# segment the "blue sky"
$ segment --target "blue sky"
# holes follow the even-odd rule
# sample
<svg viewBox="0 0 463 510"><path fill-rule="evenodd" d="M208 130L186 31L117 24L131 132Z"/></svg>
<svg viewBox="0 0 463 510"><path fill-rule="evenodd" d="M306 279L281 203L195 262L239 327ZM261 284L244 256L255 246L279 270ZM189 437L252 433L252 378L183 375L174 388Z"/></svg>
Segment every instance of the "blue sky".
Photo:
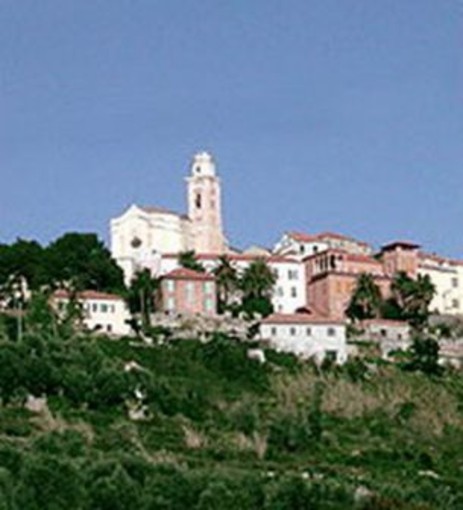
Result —
<svg viewBox="0 0 463 510"><path fill-rule="evenodd" d="M320 231L335 230L378 244L402 237L420 242L429 250L463 258L463 1L451 0L0 0L0 242L9 242L20 236L46 242L67 231L96 231L107 240L109 220L131 203L166 206L184 212L184 180L192 153L206 148L216 156L224 189L224 212L227 234L234 245L273 244L284 230Z"/></svg>

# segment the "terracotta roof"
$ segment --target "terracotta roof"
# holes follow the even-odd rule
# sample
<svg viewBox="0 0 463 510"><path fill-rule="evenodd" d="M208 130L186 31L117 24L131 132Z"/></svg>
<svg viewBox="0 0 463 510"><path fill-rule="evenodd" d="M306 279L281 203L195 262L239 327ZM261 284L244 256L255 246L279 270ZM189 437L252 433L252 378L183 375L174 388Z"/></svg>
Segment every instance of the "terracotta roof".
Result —
<svg viewBox="0 0 463 510"><path fill-rule="evenodd" d="M367 255L350 253L340 249L336 248L332 248L321 252L309 255L302 260L305 261L310 259L314 259L318 257L325 257L331 254L338 254L342 255L344 260L356 262L368 263L378 265L382 265L382 263L372 257Z"/></svg>
<svg viewBox="0 0 463 510"><path fill-rule="evenodd" d="M407 249L416 249L420 247L420 245L412 242L411 241L401 240L397 240L399 241L394 241L382 246L382 251L387 251L392 250L398 247L404 248Z"/></svg>
<svg viewBox="0 0 463 510"><path fill-rule="evenodd" d="M356 262L369 263L371 264L382 265L382 263L372 257L365 255L359 254L345 253L345 260Z"/></svg>
<svg viewBox="0 0 463 510"><path fill-rule="evenodd" d="M95 300L120 301L124 299L120 296L115 294L106 293L92 290L86 290L77 293L76 295L77 299L82 300ZM71 294L70 292L64 289L61 289L54 292L53 295L54 298L63 299L69 299Z"/></svg>
<svg viewBox="0 0 463 510"><path fill-rule="evenodd" d="M316 238L319 239L324 239L328 238L342 240L353 242L359 245L361 245L366 247L370 246L366 242L357 240L356 239L349 236L346 236L342 234L331 232L322 232L324 233L317 234Z"/></svg>
<svg viewBox="0 0 463 510"><path fill-rule="evenodd" d="M441 256L438 255L433 253L419 252L418 256L422 261L425 260L431 260L435 262L442 263L447 263L454 266L457 265L463 265L463 261L461 260L453 259Z"/></svg>
<svg viewBox="0 0 463 510"><path fill-rule="evenodd" d="M195 255L197 260L206 261L214 261L218 260L221 255L225 255L230 261L248 261L250 262L261 259L267 262L297 263L299 262L292 258L285 256L274 255L266 256L262 255L240 254L227 253L223 254L199 253ZM179 254L171 253L166 254L162 254L162 258L178 259Z"/></svg>
<svg viewBox="0 0 463 510"><path fill-rule="evenodd" d="M331 232L324 232L312 235L300 232L289 232L286 234L293 239L300 242L318 242L323 241L327 239L333 239L347 241L361 245L359 246L369 247L369 244L363 241L360 241L352 237L337 233Z"/></svg>
<svg viewBox="0 0 463 510"><path fill-rule="evenodd" d="M308 324L306 325L315 324L345 324L344 320L327 317L322 315L306 313L282 314L275 313L269 316L261 321L262 324Z"/></svg>
<svg viewBox="0 0 463 510"><path fill-rule="evenodd" d="M293 239L300 242L316 242L319 240L317 236L299 232L288 232L287 235Z"/></svg>
<svg viewBox="0 0 463 510"><path fill-rule="evenodd" d="M208 274L181 267L183 268L178 268L170 272L163 276L163 279L192 280L197 280L212 281L215 279L213 275Z"/></svg>

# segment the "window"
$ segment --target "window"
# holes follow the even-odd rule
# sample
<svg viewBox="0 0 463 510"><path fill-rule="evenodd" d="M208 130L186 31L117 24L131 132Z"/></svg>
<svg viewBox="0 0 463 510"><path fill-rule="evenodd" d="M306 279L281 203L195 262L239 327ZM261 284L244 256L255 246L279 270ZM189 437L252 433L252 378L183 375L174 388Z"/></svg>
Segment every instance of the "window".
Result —
<svg viewBox="0 0 463 510"><path fill-rule="evenodd" d="M172 311L175 310L175 299L172 297L167 300L167 309L168 311Z"/></svg>
<svg viewBox="0 0 463 510"><path fill-rule="evenodd" d="M214 304L213 299L209 298L208 297L205 301L205 308L206 312L213 312L214 306Z"/></svg>
<svg viewBox="0 0 463 510"><path fill-rule="evenodd" d="M296 270L288 270L288 279L291 280L296 280L298 277L298 271Z"/></svg>
<svg viewBox="0 0 463 510"><path fill-rule="evenodd" d="M292 336L295 336L296 334L296 329L295 327L291 327L289 333L290 331L290 335Z"/></svg>
<svg viewBox="0 0 463 510"><path fill-rule="evenodd" d="M326 361L331 362L336 362L337 360L337 351L335 350L327 350L325 353L325 357Z"/></svg>
<svg viewBox="0 0 463 510"><path fill-rule="evenodd" d="M276 336L277 334L277 329L276 327L272 327L270 332L271 336Z"/></svg>
<svg viewBox="0 0 463 510"><path fill-rule="evenodd" d="M460 307L459 302L459 300L457 299L453 299L452 302L452 307L454 308L458 308Z"/></svg>
<svg viewBox="0 0 463 510"><path fill-rule="evenodd" d="M381 337L386 338L387 336L387 330L383 328L383 329L380 330L380 333Z"/></svg>
<svg viewBox="0 0 463 510"><path fill-rule="evenodd" d="M277 290L277 296L282 297L284 296L284 292L283 287L278 287Z"/></svg>
<svg viewBox="0 0 463 510"><path fill-rule="evenodd" d="M297 289L296 287L292 287L291 290L291 296L292 298L296 298L297 296Z"/></svg>
<svg viewBox="0 0 463 510"><path fill-rule="evenodd" d="M108 305L106 303L102 303L104 304L101 304L100 309L102 313L107 313L108 311Z"/></svg>
<svg viewBox="0 0 463 510"><path fill-rule="evenodd" d="M454 277L453 279L452 277L452 287L454 288L458 287L458 278Z"/></svg>
<svg viewBox="0 0 463 510"><path fill-rule="evenodd" d="M331 337L332 337L336 336L336 332L335 328L331 327L330 326L327 330L327 335Z"/></svg>
<svg viewBox="0 0 463 510"><path fill-rule="evenodd" d="M93 312L97 312L98 308L98 307L97 303L93 303L92 306L92 310Z"/></svg>
<svg viewBox="0 0 463 510"><path fill-rule="evenodd" d="M309 327L307 327L306 330L306 336L311 336L312 334L312 329Z"/></svg>
<svg viewBox="0 0 463 510"><path fill-rule="evenodd" d="M202 197L200 193L197 193L195 197L195 205L197 209L201 209L202 205Z"/></svg>
<svg viewBox="0 0 463 510"><path fill-rule="evenodd" d="M185 292L185 298L187 303L190 303L194 301L194 283L192 282L188 282L186 283Z"/></svg>
<svg viewBox="0 0 463 510"><path fill-rule="evenodd" d="M213 282L204 282L204 292L207 294L212 294L214 289L214 287Z"/></svg>
<svg viewBox="0 0 463 510"><path fill-rule="evenodd" d="M112 332L113 329L111 324L108 324L106 330L107 328L107 332Z"/></svg>
<svg viewBox="0 0 463 510"><path fill-rule="evenodd" d="M175 288L175 281L171 280L167 280L166 283L166 287L168 292L174 292Z"/></svg>

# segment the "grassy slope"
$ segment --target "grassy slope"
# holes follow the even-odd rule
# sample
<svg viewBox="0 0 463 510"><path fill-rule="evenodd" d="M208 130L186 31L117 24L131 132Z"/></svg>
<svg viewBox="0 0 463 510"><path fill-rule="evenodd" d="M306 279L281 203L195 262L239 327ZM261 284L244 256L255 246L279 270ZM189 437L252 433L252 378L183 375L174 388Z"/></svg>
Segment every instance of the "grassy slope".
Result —
<svg viewBox="0 0 463 510"><path fill-rule="evenodd" d="M137 478L136 469L166 469L164 490L168 493L176 485L175 476L183 476L181 486L189 483L190 508L216 508L213 504L203 505L206 490L235 494L233 484L253 483L263 491L262 501L237 503L231 496L230 508L260 508L264 499L268 502L278 481L290 475L309 480L321 492L318 501L332 501L332 507L313 504L313 508L348 508L355 490L362 485L379 496L368 508L463 509L463 482L461 478L463 442L463 385L459 374L448 374L435 381L420 374L403 372L392 366L381 366L365 373L358 367L320 371L308 364L297 364L291 358L268 353L269 361L263 366L246 358L244 347L226 340L203 345L193 340L150 348L102 339L98 341L80 340L89 344L87 355L73 362L74 348L50 356L51 363L59 367L61 377L75 381L75 388L88 377L101 393L98 398L89 396L90 403L72 397L69 390L55 391L49 398L50 412L36 415L21 409L13 402L0 410L0 465L8 468L5 477L27 478L26 460L40 455L50 459L69 459L79 472L85 473L85 483L98 478L99 463L117 459L141 486L146 482ZM145 393L150 416L146 422L132 422L127 417L126 404L113 396L120 393L129 398L136 386ZM124 376L112 388L103 372L123 374L124 362L136 360L144 369ZM13 494L19 488L11 480L3 484L0 468L0 489ZM209 487L211 478L218 476L227 488ZM105 360L91 372L92 357ZM156 502L147 508L173 508ZM225 494L221 508L227 508Z"/></svg>

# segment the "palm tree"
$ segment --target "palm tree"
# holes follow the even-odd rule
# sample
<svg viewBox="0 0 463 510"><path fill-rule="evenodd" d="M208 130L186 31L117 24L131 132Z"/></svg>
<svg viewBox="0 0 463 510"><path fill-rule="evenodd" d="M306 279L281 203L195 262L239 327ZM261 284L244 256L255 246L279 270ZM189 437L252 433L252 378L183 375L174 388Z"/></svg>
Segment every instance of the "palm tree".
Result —
<svg viewBox="0 0 463 510"><path fill-rule="evenodd" d="M178 262L181 267L189 269L200 272L205 272L205 269L202 264L198 261L194 249L189 251L184 251L179 254Z"/></svg>
<svg viewBox="0 0 463 510"><path fill-rule="evenodd" d="M155 307L154 301L155 293L159 286L159 281L151 275L150 269L144 269L137 272L131 282L128 293L127 300L131 313L140 313L143 326L146 327L150 325L150 314L154 311Z"/></svg>
<svg viewBox="0 0 463 510"><path fill-rule="evenodd" d="M435 287L428 275L420 275L415 279L413 279L403 272L396 275L391 286L391 290L393 298L400 309L403 318L409 321L412 326L421 329L427 321L429 314L429 306L435 294Z"/></svg>
<svg viewBox="0 0 463 510"><path fill-rule="evenodd" d="M230 260L226 255L219 256L219 265L214 270L214 274L216 278L217 294L219 311L222 312L228 308L231 299L238 289L239 285L239 281L237 272Z"/></svg>
<svg viewBox="0 0 463 510"><path fill-rule="evenodd" d="M242 292L242 302L241 309L245 312L248 317L252 318L256 313L262 316L269 316L273 311L273 306L271 300L273 289L277 279L276 275L263 259L255 259L245 270L240 280L239 285Z"/></svg>
<svg viewBox="0 0 463 510"><path fill-rule="evenodd" d="M356 287L353 293L349 304L346 313L349 318L361 320L380 317L382 303L382 297L380 289L375 282L372 274L363 273L358 278Z"/></svg>

